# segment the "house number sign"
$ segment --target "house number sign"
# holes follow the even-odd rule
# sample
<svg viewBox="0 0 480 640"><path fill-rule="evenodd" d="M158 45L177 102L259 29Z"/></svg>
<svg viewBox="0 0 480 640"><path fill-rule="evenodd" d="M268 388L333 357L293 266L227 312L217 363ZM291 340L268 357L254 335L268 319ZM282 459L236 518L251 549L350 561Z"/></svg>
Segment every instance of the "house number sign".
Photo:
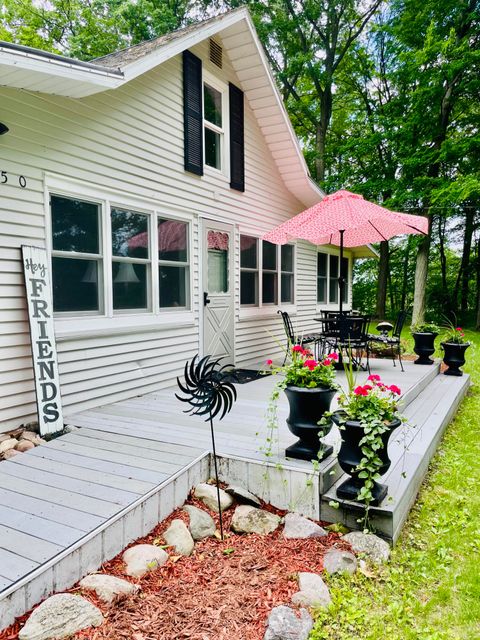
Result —
<svg viewBox="0 0 480 640"><path fill-rule="evenodd" d="M7 171L1 170L0 173L0 186L11 182L15 182L15 177L11 178L13 177ZM20 174L16 179L18 184L21 188L26 188L27 184L26 177Z"/></svg>
<svg viewBox="0 0 480 640"><path fill-rule="evenodd" d="M22 254L30 329L33 364L39 426L41 435L62 430L63 424L55 337L54 333L53 306L50 282L50 266L46 250L42 248L22 245Z"/></svg>

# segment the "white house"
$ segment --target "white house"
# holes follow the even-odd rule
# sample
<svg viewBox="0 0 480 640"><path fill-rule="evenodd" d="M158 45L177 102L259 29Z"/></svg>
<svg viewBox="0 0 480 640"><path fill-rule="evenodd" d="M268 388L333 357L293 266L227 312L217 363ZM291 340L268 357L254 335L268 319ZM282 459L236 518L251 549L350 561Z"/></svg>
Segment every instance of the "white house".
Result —
<svg viewBox="0 0 480 640"><path fill-rule="evenodd" d="M261 241L263 233L321 199L323 194L312 181L247 10L243 8L87 63L8 43L0 43L0 124L0 212L0 432L35 420L36 413L30 342L20 248L22 244L46 247L52 261L53 297L62 400L65 414L156 390L173 383L185 360L197 352L225 356L238 367L261 361L279 349L273 337L284 339L278 309L287 309L302 331L319 329L313 319L321 308L338 305L336 279L340 268L337 249L300 242L280 247ZM351 294L351 250L343 267L348 269L347 303Z"/></svg>

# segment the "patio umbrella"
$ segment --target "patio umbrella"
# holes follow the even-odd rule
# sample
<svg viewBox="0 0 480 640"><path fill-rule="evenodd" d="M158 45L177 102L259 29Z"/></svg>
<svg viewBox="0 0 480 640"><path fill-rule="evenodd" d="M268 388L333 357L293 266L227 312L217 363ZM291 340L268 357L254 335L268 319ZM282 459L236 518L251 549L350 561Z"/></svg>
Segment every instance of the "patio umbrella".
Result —
<svg viewBox="0 0 480 640"><path fill-rule="evenodd" d="M332 244L340 247L340 275L338 279L340 294L339 311L343 313L343 288L344 280L341 270L344 247L354 247L389 239L397 235L412 234L428 234L428 221L425 217L394 212L366 200L360 195L345 190L341 190L327 196L323 200L268 232L263 239L275 244L284 244L293 239L304 239L316 245Z"/></svg>

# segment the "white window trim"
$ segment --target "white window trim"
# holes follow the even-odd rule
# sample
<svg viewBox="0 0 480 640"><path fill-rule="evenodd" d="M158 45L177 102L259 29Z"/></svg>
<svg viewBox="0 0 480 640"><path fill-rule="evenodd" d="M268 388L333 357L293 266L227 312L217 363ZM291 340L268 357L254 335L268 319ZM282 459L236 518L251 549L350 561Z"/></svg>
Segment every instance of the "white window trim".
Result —
<svg viewBox="0 0 480 640"><path fill-rule="evenodd" d="M203 162L204 172L213 176L220 176L225 177L229 182L230 178L230 164L229 160L230 156L229 95L228 85L222 81L205 69L202 70L202 125L203 147ZM222 97L222 126L221 128L205 120L204 95L204 84L207 84L221 93ZM206 164L205 159L205 150L204 131L205 127L210 128L211 130L221 134L221 170Z"/></svg>
<svg viewBox="0 0 480 640"><path fill-rule="evenodd" d="M328 257L327 262L326 291L327 302L318 302L318 271L317 262L316 265L315 281L316 309L317 313L324 309L327 310L337 310L339 307L339 302L329 302L330 286L330 259ZM351 308L352 284L352 255L344 253L343 258L348 260L347 279L348 292L347 301L343 303L344 309L347 310ZM340 251L335 249L331 250L326 248L317 248L317 254L320 253L329 256L333 255L340 257ZM339 259L339 270L341 267Z"/></svg>
<svg viewBox="0 0 480 640"><path fill-rule="evenodd" d="M239 233L239 318L240 321L259 317L263 318L276 317L279 309L287 311L291 316L295 316L297 312L297 293L298 263L298 248L296 242L287 242L294 248L293 265L294 270L293 275L294 282L293 289L294 299L292 303L281 303L281 245L277 245L277 303L268 303L264 304L262 301L263 288L262 276L263 270L262 237L255 233L242 229ZM240 237L244 235L257 238L258 305L242 305L240 295L241 270Z"/></svg>
<svg viewBox="0 0 480 640"><path fill-rule="evenodd" d="M110 190L101 190L90 184L74 180L70 181L58 175L45 175L44 204L47 254L52 257L52 249L50 195L56 195L90 201L100 205L102 217L100 223L102 236L103 284L98 288L103 289L103 312L61 312L54 315L56 335L59 340L65 339L86 338L106 333L131 333L135 331L183 326L195 326L195 303L193 295L194 226L197 216L187 212L171 210L169 206L163 206L138 198L122 194L120 198ZM152 231L158 218L164 218L188 223L188 263L187 294L188 309L159 308L158 283L158 259L152 259L159 254L157 232L151 234L151 290L152 302L150 310L117 310L113 313L113 287L111 270L112 254L110 235L110 209L116 207L150 215L149 224Z"/></svg>

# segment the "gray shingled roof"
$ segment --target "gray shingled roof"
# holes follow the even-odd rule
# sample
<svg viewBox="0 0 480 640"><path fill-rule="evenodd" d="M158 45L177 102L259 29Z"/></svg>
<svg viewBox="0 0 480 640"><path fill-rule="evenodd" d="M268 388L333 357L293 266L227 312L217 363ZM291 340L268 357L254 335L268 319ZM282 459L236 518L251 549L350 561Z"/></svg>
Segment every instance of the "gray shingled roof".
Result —
<svg viewBox="0 0 480 640"><path fill-rule="evenodd" d="M187 26L153 39L138 44L102 57L96 58L90 62L96 65L114 69L121 68L144 57L159 48L181 37L193 32L200 27L218 21L223 17L244 9L242 6L241 8L226 12L199 22L192 23Z"/></svg>

